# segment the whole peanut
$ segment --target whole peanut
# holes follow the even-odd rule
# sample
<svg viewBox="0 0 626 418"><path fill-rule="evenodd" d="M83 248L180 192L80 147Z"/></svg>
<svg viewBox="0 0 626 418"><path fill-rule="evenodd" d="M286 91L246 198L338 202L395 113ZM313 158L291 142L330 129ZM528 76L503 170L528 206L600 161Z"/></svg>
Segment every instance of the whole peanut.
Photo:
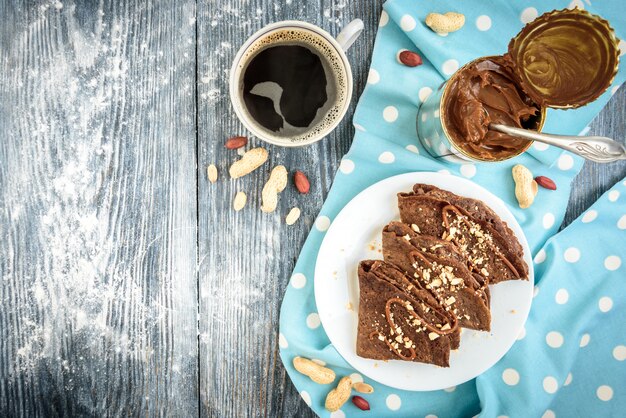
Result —
<svg viewBox="0 0 626 418"><path fill-rule="evenodd" d="M352 381L350 377L346 376L341 379L338 384L336 388L330 391L327 396L325 403L325 407L329 412L334 412L340 409L350 397L352 388Z"/></svg>
<svg viewBox="0 0 626 418"><path fill-rule="evenodd" d="M272 212L276 209L278 201L278 194L284 190L287 184L288 178L288 174L286 168L280 164L273 169L268 180L262 190L262 203L261 210L264 212Z"/></svg>
<svg viewBox="0 0 626 418"><path fill-rule="evenodd" d="M533 178L531 171L523 165L519 164L512 168L512 174L515 184L515 195L521 209L529 208L532 204L538 191L538 187L537 183Z"/></svg>
<svg viewBox="0 0 626 418"><path fill-rule="evenodd" d="M335 379L335 372L331 369L322 366L308 359L301 357L294 357L293 362L294 368L299 372L309 377L313 381L320 384L327 384L332 383Z"/></svg>

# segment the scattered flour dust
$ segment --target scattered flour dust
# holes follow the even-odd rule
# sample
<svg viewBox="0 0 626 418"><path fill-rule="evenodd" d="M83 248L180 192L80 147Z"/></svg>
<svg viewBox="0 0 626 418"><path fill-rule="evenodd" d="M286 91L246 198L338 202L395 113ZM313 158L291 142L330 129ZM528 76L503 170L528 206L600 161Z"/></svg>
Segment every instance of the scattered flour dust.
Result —
<svg viewBox="0 0 626 418"><path fill-rule="evenodd" d="M228 97L228 78L233 59L240 45L232 45L228 42L222 42L215 46L204 63L199 63L204 72L199 81L200 99L209 104L213 104ZM251 35L263 26L268 10L253 7L250 2L246 2L244 6L235 7L232 0L216 2L213 6L214 12L206 17L210 26L208 36L214 36L224 33L223 29L236 23L238 31L242 40ZM340 28L345 24L344 11L347 6L347 0L332 0L328 8L323 10L323 27L328 22ZM273 7L275 15L279 15L283 8L292 12L296 6L292 0L268 2L268 6ZM306 2L300 2L296 15L305 15L308 10ZM231 33L230 29L227 33Z"/></svg>
<svg viewBox="0 0 626 418"><path fill-rule="evenodd" d="M13 359L7 370L0 371L0 376L14 376L29 370L34 373L41 362L55 361L71 374L78 362L105 362L102 353L117 353L135 361L149 361L154 352L151 345L162 321L171 321L170 304L166 296L173 286L169 272L154 271L152 277L145 277L146 265L157 263L148 257L160 244L161 235L145 238L124 236L124 221L116 218L120 200L134 198L117 195L116 187L125 180L124 174L114 172L125 152L118 138L129 122L110 117L120 110L119 103L136 102L140 107L158 93L159 82L151 89L134 89L129 67L150 67L162 71L154 76L169 79L171 71L193 67L193 62L168 63L163 54L141 55L131 63L127 59L129 45L123 42L129 35L129 21L115 21L100 10L92 27L81 27L76 17L76 4L51 2L39 7L39 17L15 37L16 47L9 53L17 55L35 32L48 32L51 16L62 14L68 30L68 40L45 57L27 74L29 88L46 94L33 94L34 100L13 112L28 114L30 134L34 144L27 158L47 160L45 164L18 164L22 157L8 158L9 171L15 175L3 194L14 200L3 203L12 210L11 223L23 223L14 230L30 231L31 236L8 239L8 258L0 261L0 281L8 282L11 288L22 293L20 304L9 305L0 282L0 318L11 318L18 327L8 332L20 342L10 355ZM37 255L18 271L12 259L23 259L22 254ZM23 200L37 204L29 209L29 217L20 216ZM194 95L192 82L176 94ZM184 17L192 24L196 18L191 6ZM49 178L49 184L33 185L32 178ZM23 119L15 122L14 131L24 130ZM147 289L146 282L159 283L160 287ZM29 191L35 195L25 199L20 191ZM68 350L77 355L71 359L65 357ZM112 119L121 125L114 129L110 126ZM11 232L0 228L0 238ZM67 346L67 335L72 335L71 347ZM219 45L225 52L230 45ZM104 187L104 180L115 180ZM33 171L45 169L45 175Z"/></svg>
<svg viewBox="0 0 626 418"><path fill-rule="evenodd" d="M347 0L334 0L329 8L324 9L323 14L324 18L330 22L340 27L347 23L344 18L344 10L347 5Z"/></svg>

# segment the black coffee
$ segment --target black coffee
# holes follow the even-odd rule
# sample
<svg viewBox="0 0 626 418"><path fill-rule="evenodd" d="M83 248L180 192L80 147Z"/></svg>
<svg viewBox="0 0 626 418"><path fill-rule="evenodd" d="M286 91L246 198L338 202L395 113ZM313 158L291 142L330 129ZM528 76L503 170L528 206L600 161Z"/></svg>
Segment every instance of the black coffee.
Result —
<svg viewBox="0 0 626 418"><path fill-rule="evenodd" d="M250 62L244 73L243 84L243 94L244 102L252 118L262 126L274 132L279 132L287 126L298 128L308 128L316 120L318 113L329 101L327 71L321 58L315 52L303 45L277 45L268 47L257 54Z"/></svg>
<svg viewBox="0 0 626 418"><path fill-rule="evenodd" d="M349 77L344 61L338 49L323 36L308 29L295 27L270 31L257 39L248 47L238 64L237 87L242 110L250 124L263 131L264 136L281 143L287 140L292 143L302 142L317 139L329 132L343 115L347 106L350 92Z"/></svg>

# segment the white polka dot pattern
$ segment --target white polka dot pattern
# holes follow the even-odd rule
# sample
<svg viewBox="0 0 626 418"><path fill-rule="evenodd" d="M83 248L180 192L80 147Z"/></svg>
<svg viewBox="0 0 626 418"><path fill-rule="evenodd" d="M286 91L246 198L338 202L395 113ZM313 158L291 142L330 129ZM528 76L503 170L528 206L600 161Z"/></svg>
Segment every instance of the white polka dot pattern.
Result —
<svg viewBox="0 0 626 418"><path fill-rule="evenodd" d="M544 262L546 259L547 254L546 253L544 249L541 249L536 255L534 259L534 261L536 264L540 264Z"/></svg>
<svg viewBox="0 0 626 418"><path fill-rule="evenodd" d="M564 251L564 259L569 263L575 263L579 261L581 255L579 249L575 247L570 247Z"/></svg>
<svg viewBox="0 0 626 418"><path fill-rule="evenodd" d="M374 69L370 69L367 80L367 83L372 85L377 84L380 80L380 76L378 72Z"/></svg>
<svg viewBox="0 0 626 418"><path fill-rule="evenodd" d="M536 18L538 17L538 11L534 7L530 7L523 10L520 17L521 22L525 24L530 22Z"/></svg>
<svg viewBox="0 0 626 418"><path fill-rule="evenodd" d="M385 121L390 123L396 121L398 117L398 110L396 107L392 106L387 106L383 111L383 117Z"/></svg>
<svg viewBox="0 0 626 418"><path fill-rule="evenodd" d="M582 222L585 223L589 223L593 221L597 218L598 214L597 211L592 209L586 212L585 213L582 218Z"/></svg>
<svg viewBox="0 0 626 418"><path fill-rule="evenodd" d="M579 346L581 347L585 347L589 344L590 340L590 335L588 334L583 334L580 341Z"/></svg>
<svg viewBox="0 0 626 418"><path fill-rule="evenodd" d="M279 347L283 349L284 349L288 348L288 343L286 339L282 333L279 333L279 341L278 339Z"/></svg>
<svg viewBox="0 0 626 418"><path fill-rule="evenodd" d="M339 169L343 174L349 174L353 172L355 167L355 165L353 161L349 159L345 158L343 159L342 159L340 164Z"/></svg>
<svg viewBox="0 0 626 418"><path fill-rule="evenodd" d="M400 21L400 26L403 31L408 32L409 32L415 29L416 25L414 18L409 15L403 15Z"/></svg>
<svg viewBox="0 0 626 418"><path fill-rule="evenodd" d="M558 348L562 346L563 344L563 337L561 333L554 331L550 331L546 336L546 342L550 347L554 348Z"/></svg>
<svg viewBox="0 0 626 418"><path fill-rule="evenodd" d="M558 389L558 383L556 379L552 376L548 376L544 378L543 383L543 387L546 392L550 394L556 393Z"/></svg>
<svg viewBox="0 0 626 418"><path fill-rule="evenodd" d="M603 296L605 297L600 298L598 302L598 306L601 312L605 313L610 311L611 310L613 306L613 302L611 298L607 296Z"/></svg>
<svg viewBox="0 0 626 418"><path fill-rule="evenodd" d="M353 383L362 382L363 382L363 378L361 374L357 373L353 373L349 375Z"/></svg>
<svg viewBox="0 0 626 418"><path fill-rule="evenodd" d="M621 265L621 261L620 257L615 255L612 255L607 257L604 261L604 266L607 270L612 271L619 269Z"/></svg>
<svg viewBox="0 0 626 418"><path fill-rule="evenodd" d="M306 404L310 407L312 403L312 401L310 395L307 391L303 391L299 393L301 394L300 395Z"/></svg>
<svg viewBox="0 0 626 418"><path fill-rule="evenodd" d="M558 168L564 171L569 170L573 167L574 163L574 160L572 156L568 154L562 154L559 158L557 162L557 164Z"/></svg>
<svg viewBox="0 0 626 418"><path fill-rule="evenodd" d="M321 324L319 316L317 313L312 313L307 316L306 321L307 327L311 329L317 329L320 325Z"/></svg>
<svg viewBox="0 0 626 418"><path fill-rule="evenodd" d="M544 214L542 221L542 226L543 224L544 229L549 229L554 225L555 221L555 216L551 213L547 212L549 213Z"/></svg>
<svg viewBox="0 0 626 418"><path fill-rule="evenodd" d="M612 353L614 358L619 361L623 361L626 360L626 346L622 345L619 345L614 348Z"/></svg>
<svg viewBox="0 0 626 418"><path fill-rule="evenodd" d="M555 296L555 300L557 304L566 304L569 298L569 294L567 290L563 288L562 288L557 291Z"/></svg>
<svg viewBox="0 0 626 418"><path fill-rule="evenodd" d="M395 411L400 409L401 405L401 401L400 397L396 394L390 394L386 399L386 405L390 410Z"/></svg>
<svg viewBox="0 0 626 418"><path fill-rule="evenodd" d="M424 102L432 93L432 89L429 87L423 87L419 90L418 95L418 96L421 102Z"/></svg>
<svg viewBox="0 0 626 418"><path fill-rule="evenodd" d="M405 147L407 150L416 154L419 154L419 152L418 148L414 145L410 144L412 145L408 145Z"/></svg>
<svg viewBox="0 0 626 418"><path fill-rule="evenodd" d="M597 392L596 390L597 397L601 400L606 402L611 400L613 396L613 390L610 386L606 385L601 385L603 386L598 387Z"/></svg>
<svg viewBox="0 0 626 418"><path fill-rule="evenodd" d="M306 278L304 274L300 273L296 273L292 275L290 282L293 288L299 289L303 288L306 284Z"/></svg>
<svg viewBox="0 0 626 418"><path fill-rule="evenodd" d="M326 216L319 216L315 222L315 226L318 231L323 232L327 230L329 228L330 224L330 219Z"/></svg>
<svg viewBox="0 0 626 418"><path fill-rule="evenodd" d="M463 176L467 178L471 178L475 176L477 171L475 165L473 164L463 164L460 169L460 171Z"/></svg>
<svg viewBox="0 0 626 418"><path fill-rule="evenodd" d="M453 59L449 59L443 63L442 70L445 76L446 75L452 75L459 68L459 64L457 60Z"/></svg>
<svg viewBox="0 0 626 418"><path fill-rule="evenodd" d="M491 18L489 16L485 15L480 15L476 20L476 26L478 30L482 31L486 31L490 29L492 24Z"/></svg>
<svg viewBox="0 0 626 418"><path fill-rule="evenodd" d="M565 383L564 381L564 386L569 386L567 385L571 384L573 378L572 373L569 373L566 378Z"/></svg>
<svg viewBox="0 0 626 418"><path fill-rule="evenodd" d="M519 373L514 369L510 368L503 370L502 378L504 382L505 383L510 386L514 386L518 384L520 379Z"/></svg>
<svg viewBox="0 0 626 418"><path fill-rule="evenodd" d="M385 151L379 155L378 161L381 163L385 164L389 164L395 162L395 158L394 154L388 151Z"/></svg>
<svg viewBox="0 0 626 418"><path fill-rule="evenodd" d="M386 11L382 11L379 23L379 27L383 27L386 26L389 20L389 16L387 12Z"/></svg>

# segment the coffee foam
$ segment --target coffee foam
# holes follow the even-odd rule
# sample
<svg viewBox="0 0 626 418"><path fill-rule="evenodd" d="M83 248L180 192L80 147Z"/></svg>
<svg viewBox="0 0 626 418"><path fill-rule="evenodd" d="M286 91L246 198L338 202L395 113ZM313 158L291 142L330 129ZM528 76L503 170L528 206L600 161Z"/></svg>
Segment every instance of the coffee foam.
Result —
<svg viewBox="0 0 626 418"><path fill-rule="evenodd" d="M309 30L301 28L292 28L275 30L263 35L248 48L239 62L238 69L240 75L238 79L242 84L243 76L249 64L256 55L267 48L282 45L298 45L306 47L320 57L324 69L327 82L327 103L319 109L317 115L308 128L299 128L291 126L285 120L285 126L280 132L274 132L258 124L248 111L243 100L243 84L238 85L238 91L242 108L249 120L259 129L263 131L264 135L280 142L286 141L293 142L305 142L318 137L330 130L343 113L348 101L347 93L348 85L346 67L336 48L325 38Z"/></svg>

